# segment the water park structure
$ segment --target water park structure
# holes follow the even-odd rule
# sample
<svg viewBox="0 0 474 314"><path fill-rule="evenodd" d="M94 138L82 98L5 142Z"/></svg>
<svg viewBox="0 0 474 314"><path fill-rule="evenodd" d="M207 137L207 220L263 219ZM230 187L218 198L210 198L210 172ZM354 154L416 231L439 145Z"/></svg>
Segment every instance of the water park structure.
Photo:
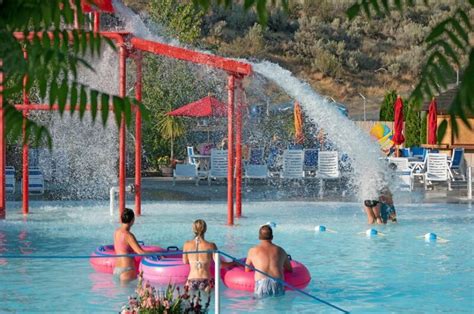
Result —
<svg viewBox="0 0 474 314"><path fill-rule="evenodd" d="M227 75L228 105L227 111L228 139L227 212L227 225L234 225L234 177L235 179L235 201L236 217L241 217L242 211L242 109L244 105L242 100L243 88L241 80L252 73L252 66L246 63L209 54L140 38L127 31L101 31L100 22L100 16L102 12L113 13L114 9L111 0L97 1L97 7L89 5L83 0L83 12L93 14L93 32L110 39L114 42L117 48L119 61L119 97L126 97L127 58L133 59L136 65L135 99L140 102L142 98L142 53L146 52L171 58L187 61L225 71ZM140 110L135 105L135 179L134 183L135 201L135 215L141 215L141 167L142 154L141 131L142 119ZM125 116L122 116L119 129L119 215L124 211L126 200L126 156L125 143L126 131ZM3 112L3 96L0 96L0 158L0 217L5 218L6 206L5 179L6 157L5 124ZM29 211L29 187L28 180L29 174L28 143L24 140L22 154L22 172L23 176L22 185L22 214L27 215ZM39 104L30 103L28 92L23 90L23 103L15 105L16 110L22 111L25 118L31 110L59 110L59 105ZM33 34L26 35L21 32L17 32L13 35L19 40L29 40L33 39ZM0 90L3 90L3 73L0 73ZM23 127L23 137L27 136L26 131ZM24 77L24 85L29 78ZM72 39L72 34L68 33L69 39ZM66 106L66 110L70 110L70 106ZM234 104L237 95L237 105ZM90 104L85 109L90 110ZM29 58L25 52L24 57Z"/></svg>

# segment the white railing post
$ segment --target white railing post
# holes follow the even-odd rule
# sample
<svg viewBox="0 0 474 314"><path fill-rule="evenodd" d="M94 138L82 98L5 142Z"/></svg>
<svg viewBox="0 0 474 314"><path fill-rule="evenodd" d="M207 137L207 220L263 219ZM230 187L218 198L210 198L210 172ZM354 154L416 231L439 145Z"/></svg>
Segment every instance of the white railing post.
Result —
<svg viewBox="0 0 474 314"><path fill-rule="evenodd" d="M214 253L215 273L214 275L215 279L214 293L215 295L215 313L218 314L220 313L220 269L221 267L220 256L218 252Z"/></svg>
<svg viewBox="0 0 474 314"><path fill-rule="evenodd" d="M468 183L467 190L467 197L470 201L472 198L472 167L468 167L468 171L467 176L468 176L467 185Z"/></svg>
<svg viewBox="0 0 474 314"><path fill-rule="evenodd" d="M111 187L110 190L110 196L109 194L110 199L110 203L109 208L110 212L110 216L113 216L114 206L115 191L115 187Z"/></svg>

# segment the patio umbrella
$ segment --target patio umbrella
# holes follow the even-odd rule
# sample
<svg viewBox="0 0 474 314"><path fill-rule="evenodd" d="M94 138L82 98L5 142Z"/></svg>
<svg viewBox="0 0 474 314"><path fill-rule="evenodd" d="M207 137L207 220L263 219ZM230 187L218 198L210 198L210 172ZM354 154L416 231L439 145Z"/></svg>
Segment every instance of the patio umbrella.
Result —
<svg viewBox="0 0 474 314"><path fill-rule="evenodd" d="M432 145L436 144L437 140L437 104L435 98L433 98L429 106L428 121L428 144Z"/></svg>
<svg viewBox="0 0 474 314"><path fill-rule="evenodd" d="M226 116L227 112L226 105L214 97L210 96L205 97L196 101L183 106L172 111L166 114L173 116L196 117Z"/></svg>
<svg viewBox="0 0 474 314"><path fill-rule="evenodd" d="M402 99L399 95L395 102L394 107L395 105L394 127L394 134L392 140L397 147L396 148L396 156L399 157L398 148L398 146L402 144L405 140L405 139L402 133L403 131L403 103Z"/></svg>
<svg viewBox="0 0 474 314"><path fill-rule="evenodd" d="M301 109L300 105L296 102L295 101L294 108L294 115L295 135L295 141L298 145L302 143L304 139L303 128L303 121Z"/></svg>

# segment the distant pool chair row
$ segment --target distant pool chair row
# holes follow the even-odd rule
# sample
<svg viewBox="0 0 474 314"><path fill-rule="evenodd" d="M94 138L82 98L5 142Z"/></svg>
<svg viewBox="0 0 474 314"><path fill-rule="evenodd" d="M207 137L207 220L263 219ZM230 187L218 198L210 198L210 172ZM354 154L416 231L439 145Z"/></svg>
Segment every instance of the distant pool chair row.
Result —
<svg viewBox="0 0 474 314"><path fill-rule="evenodd" d="M43 174L41 170L37 167L29 167L28 184L29 195L40 195L44 194L45 190L45 183ZM15 194L16 189L16 172L15 168L11 166L7 166L5 170L5 189L7 193ZM22 187L22 184L19 185Z"/></svg>

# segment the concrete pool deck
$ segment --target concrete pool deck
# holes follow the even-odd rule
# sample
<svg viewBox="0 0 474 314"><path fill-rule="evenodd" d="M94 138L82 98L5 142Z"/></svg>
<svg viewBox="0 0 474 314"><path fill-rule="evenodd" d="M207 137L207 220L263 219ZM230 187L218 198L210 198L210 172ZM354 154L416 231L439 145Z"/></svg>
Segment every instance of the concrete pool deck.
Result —
<svg viewBox="0 0 474 314"><path fill-rule="evenodd" d="M318 180L306 180L304 184L289 181L277 184L273 182L268 184L260 180L255 180L248 184L242 184L242 197L244 201L273 201L277 200L286 201L330 201L347 202L356 201L354 195L338 190L328 182L322 198L319 197L319 186ZM207 180L201 180L198 187L193 180L176 180L176 184L173 186L173 179L166 177L144 177L142 181L142 196L144 201L227 201L227 186L225 180L213 181L209 187ZM410 203L468 203L474 200L467 200L467 189L465 185L453 185L453 190L449 192L446 185L435 186L434 190L425 191L422 185L416 185L413 192L406 191L398 192L396 196L399 202ZM130 184L134 182L132 178L128 178L126 183Z"/></svg>

